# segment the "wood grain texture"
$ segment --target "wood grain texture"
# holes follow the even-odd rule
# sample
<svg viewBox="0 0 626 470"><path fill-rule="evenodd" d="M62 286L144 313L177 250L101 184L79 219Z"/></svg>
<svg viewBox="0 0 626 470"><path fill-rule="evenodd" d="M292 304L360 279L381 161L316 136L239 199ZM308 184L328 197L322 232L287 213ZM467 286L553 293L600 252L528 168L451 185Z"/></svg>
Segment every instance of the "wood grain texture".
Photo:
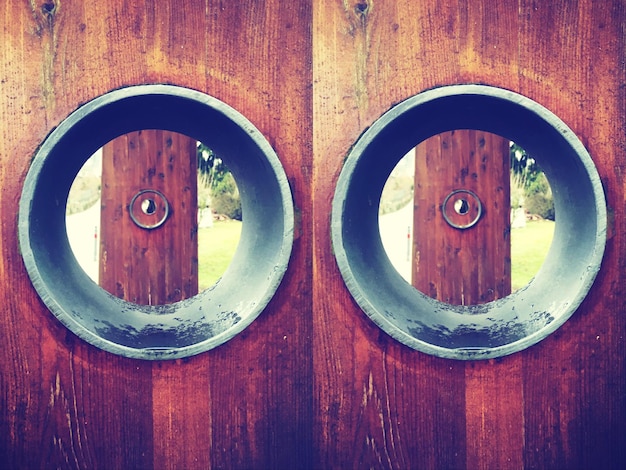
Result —
<svg viewBox="0 0 626 470"><path fill-rule="evenodd" d="M622 0L491 1L319 0L308 2L188 0L87 2L30 0L0 4L0 309L0 467L19 468L622 468L626 459L626 317L625 181L626 87L626 6ZM17 206L22 185L33 154L49 132L82 103L113 89L138 83L172 83L204 91L237 108L258 127L278 153L292 186L298 223L293 253L284 281L268 307L248 329L217 349L185 360L155 363L126 359L95 349L66 331L38 299L24 270L17 240ZM498 360L470 363L439 359L405 348L384 334L360 311L343 284L331 250L329 217L334 187L347 152L362 132L394 104L428 88L454 83L484 83L517 91L551 109L571 127L589 150L604 183L611 221L605 259L592 291L572 318L555 333L530 349Z"/></svg>
<svg viewBox="0 0 626 470"><path fill-rule="evenodd" d="M206 92L235 107L260 129L278 152L294 189L294 200L300 214L310 214L310 129L292 116L310 116L310 14L306 5L273 2L165 1L62 2L35 0L4 3L0 7L0 158L2 233L0 248L3 254L0 272L7 280L0 289L3 313L0 324L0 466L12 468L268 468L299 468L311 461L311 315L306 293L311 291L310 261L310 220L302 216L289 270L275 298L259 318L243 335L219 349L181 361L155 363L125 359L95 349L67 332L38 300L21 262L16 236L17 201L31 157L46 135L80 104L115 88L142 83L170 83Z"/></svg>
<svg viewBox="0 0 626 470"><path fill-rule="evenodd" d="M511 294L511 282L509 141L500 136L480 131L468 130L456 130L434 136L419 144L415 149L413 284L417 289L443 302L459 305L473 305L486 303ZM489 468L520 468L522 464L523 427L518 424L523 417L520 360L519 356L503 365L497 367L494 361L485 362L475 361L465 366L465 389L466 467L470 469ZM458 215L450 203L443 206L444 199L454 191L459 189L472 191L482 204L481 212L474 208L477 202L463 193L460 200L468 200L467 215ZM476 217L480 217L475 226L462 230L450 226L443 216L444 209L453 223L466 226Z"/></svg>
<svg viewBox="0 0 626 470"><path fill-rule="evenodd" d="M313 56L314 60L314 272L316 425L321 428L316 441L316 461L319 467L430 468L587 468L591 467L618 468L623 465L625 397L623 295L620 280L624 271L620 203L623 199L624 104L624 27L626 19L623 2L489 2L329 1L314 2ZM334 187L345 156L362 131L396 103L431 87L461 83L483 83L517 91L548 107L570 125L590 151L604 181L614 224L603 267L591 294L571 320L548 339L526 351L494 361L467 364L429 358L398 345L369 322L343 287L337 268L332 263L328 215ZM378 407L359 399L362 389L378 399ZM399 421L384 419L391 408ZM365 416L358 422L350 417Z"/></svg>
<svg viewBox="0 0 626 470"><path fill-rule="evenodd" d="M524 415L526 434L524 462L527 467L540 467L554 461L567 468L620 468L626 460L623 431L626 402L625 348L624 295L623 285L624 265L623 170L624 141L626 118L624 26L626 15L626 5L620 1L606 2L580 2L576 5L565 2L560 5L541 5L524 1L521 10L520 85L522 91L557 113L577 134L589 151L604 183L611 224L602 268L591 292L581 307L561 329L525 354L523 371Z"/></svg>
<svg viewBox="0 0 626 470"><path fill-rule="evenodd" d="M315 292L313 297L315 330L314 354L315 370L316 426L321 429L316 438L316 467L353 468L464 467L466 456L464 443L466 439L465 420L464 372L462 364L429 357L405 349L378 330L361 312L346 291L332 257L328 214L336 180L344 157L361 132L394 103L419 91L419 83L425 79L412 59L418 55L415 44L425 25L421 25L423 2L327 2L314 3L314 187L315 229L314 260Z"/></svg>

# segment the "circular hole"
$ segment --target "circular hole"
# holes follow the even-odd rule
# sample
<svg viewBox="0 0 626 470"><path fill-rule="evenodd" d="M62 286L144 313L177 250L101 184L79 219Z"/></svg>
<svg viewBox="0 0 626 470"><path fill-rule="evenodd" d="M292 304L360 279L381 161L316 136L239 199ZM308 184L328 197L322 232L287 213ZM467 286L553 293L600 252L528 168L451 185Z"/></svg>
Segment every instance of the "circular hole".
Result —
<svg viewBox="0 0 626 470"><path fill-rule="evenodd" d="M251 324L272 298L287 268L293 240L293 205L287 178L278 158L267 141L249 121L231 107L203 93L170 85L142 85L112 91L85 104L56 127L37 150L25 180L19 206L19 238L22 257L34 287L51 312L71 331L99 348L128 357L154 360L185 357L211 349L227 341ZM172 304L142 305L120 299L100 287L89 278L78 262L70 246L66 216L68 194L77 174L88 158L106 143L116 138L142 129L163 129L187 135L200 142L209 142L216 154L225 156L241 190L241 209L246 221L237 250L226 272L212 288ZM172 215L182 208L173 206Z"/></svg>
<svg viewBox="0 0 626 470"><path fill-rule="evenodd" d="M224 275L234 256L240 239L243 225L239 188L232 173L222 158L218 157L207 144L197 141L187 158L190 165L197 161L195 173L182 181L185 190L179 193L164 189L162 178L160 189L169 194L174 206L185 206L185 216L174 208L172 216L177 227L169 237L183 239L180 243L188 244L186 230L198 234L189 241L197 248L197 253L173 253L171 262L157 253L156 261L144 260L148 263L170 264L166 268L183 273L193 269L192 264L197 262L197 272L186 281L179 297L188 297L211 287ZM100 280L104 250L109 264L128 264L137 241L124 245L125 251L106 249L107 237L147 237L136 223L148 227L154 226L164 214L162 205L157 204L156 194L145 192L138 198L133 215L137 222L132 224L128 217L118 217L117 213L102 216L103 154L107 160L106 179L115 182L115 191L123 192L117 201L119 205L135 195L134 191L146 191L144 181L154 172L154 157L141 152L128 158L134 169L126 172L113 162L114 149L109 142L93 154L84 164L73 181L67 201L66 218L67 233L72 250L79 264L92 280L114 295L124 297L129 288L119 289L118 284L125 284L127 280ZM176 286L171 276L164 276L155 287L159 292L176 292ZM143 130L144 138L156 139L155 131ZM177 142L190 137L168 133ZM163 303L171 303L181 299L174 295L170 299L166 299ZM120 207L118 212L126 214L133 208ZM133 299L139 303L147 303L143 296ZM134 138L129 134L121 137L132 142ZM170 223L163 222L165 231L169 229ZM193 200L188 196L196 191ZM178 216L187 217L179 221ZM104 225L104 239L101 229Z"/></svg>
<svg viewBox="0 0 626 470"><path fill-rule="evenodd" d="M332 206L331 231L334 252L339 269L351 294L370 319L391 336L411 348L442 357L458 359L483 359L504 356L531 346L553 332L571 316L587 294L598 272L604 251L606 235L606 207L601 182L591 158L573 132L551 112L524 96L502 89L479 85L456 85L429 90L400 103L376 121L357 141L346 158L338 180ZM418 144L432 137L456 129L480 130L499 135L518 145L539 161L552 190L556 220L553 239L546 257L539 270L523 289L484 304L458 305L433 298L405 281L392 264L384 249L378 215L378 203L389 175L400 159ZM429 231L429 225L414 226L413 231ZM470 233L481 226L480 222L463 233ZM446 273L430 275L434 282ZM486 203L485 214L494 209Z"/></svg>
<svg viewBox="0 0 626 470"><path fill-rule="evenodd" d="M141 203L141 209L145 215L153 215L156 211L157 207L155 201L152 199L144 199Z"/></svg>
<svg viewBox="0 0 626 470"><path fill-rule="evenodd" d="M468 201L465 199L460 198L455 200L453 206L454 204L454 209L457 214L462 215L466 215L469 211L470 207Z"/></svg>
<svg viewBox="0 0 626 470"><path fill-rule="evenodd" d="M510 281L508 276L496 285L494 275L489 278L493 284L486 287L494 292L474 301L458 292L445 299L453 303L462 298L471 304L483 303L516 291L528 284L541 268L551 245L555 226L554 200L548 179L536 160L517 144L507 141L506 146L496 157L495 163L508 170L490 177L491 183L500 189L485 192L485 182L469 174L467 160L461 157L476 150L467 143L465 149L450 145L450 136L437 135L428 139L411 150L400 159L386 180L381 197L379 211L379 230L384 249L393 266L406 281L428 295L437 294L427 287L431 280L414 282L416 266L420 259L424 262L435 254L438 258L435 263L446 263L445 253L461 236L446 223L436 233L431 230L415 231L413 227L423 225L431 228L438 222L431 217L438 217L443 225L444 207L440 211L423 209L427 204L434 205L457 185L463 175L471 176L473 190L481 193L487 206L483 215L491 225L495 210L506 204L505 218L495 221L500 228L489 228L489 234L495 234L495 241L505 248L498 261L500 271L505 272L510 257ZM445 216L458 225L465 226L477 212L470 194L460 191L455 194L451 193ZM442 175L436 171L440 179L436 181L429 175L423 175L429 170L415 166L416 154L423 158L427 151L440 146L443 138L447 149L454 147L455 151L441 156L441 163L448 171ZM421 237L441 237L437 252L418 256L414 244ZM466 253L468 259L464 262L479 265L489 259L491 253L472 247ZM463 270L451 263L445 267L448 273L444 282L464 277ZM480 136L490 142L503 137L481 131ZM465 285L479 282L478 276L465 278ZM464 282L454 282L457 290L464 286ZM456 130L449 134L470 132L466 130ZM497 236L498 230L507 236ZM486 283L484 275L479 281ZM427 176L428 184L423 183Z"/></svg>

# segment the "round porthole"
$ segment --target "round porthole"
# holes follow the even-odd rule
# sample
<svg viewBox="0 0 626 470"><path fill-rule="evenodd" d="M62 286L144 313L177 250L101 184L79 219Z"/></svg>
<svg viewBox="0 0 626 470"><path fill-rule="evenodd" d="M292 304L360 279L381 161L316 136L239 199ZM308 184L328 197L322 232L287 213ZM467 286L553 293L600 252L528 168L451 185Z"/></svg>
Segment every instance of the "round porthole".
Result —
<svg viewBox="0 0 626 470"><path fill-rule="evenodd" d="M287 268L293 241L293 204L287 178L276 154L261 133L242 115L221 101L197 91L169 85L142 85L120 89L101 96L82 106L61 123L45 140L35 155L23 186L19 210L19 241L24 262L33 284L44 303L63 324L81 338L102 349L128 357L146 359L172 359L194 355L224 343L248 326L262 311L275 293ZM215 152L229 157L229 167L238 184L245 221L237 250L227 270L216 285L188 299L168 305L147 306L126 302L110 294L93 282L79 265L69 244L66 229L66 205L71 185L82 165L100 147L118 136L142 129L162 129L181 133L203 142L210 142ZM167 202L158 194L142 195L135 208L141 223L153 228L167 218Z"/></svg>
<svg viewBox="0 0 626 470"><path fill-rule="evenodd" d="M382 329L397 340L414 349L441 357L460 359L484 359L502 356L524 349L538 342L554 331L570 317L588 293L600 267L606 240L606 206L599 176L590 156L572 131L556 116L536 102L510 91L482 85L456 85L429 90L398 104L380 118L361 136L348 155L338 181L333 201L331 229L335 257L347 287L363 311ZM409 149L432 136L456 129L476 129L500 135L518 143L538 158L552 188L557 222L551 247L541 269L526 286L503 298L481 305L452 305L432 299L407 283L392 265L382 245L378 224L378 207L384 185L393 168ZM480 204L465 196L468 208L451 204L450 213L471 218L471 207ZM416 226L415 231L429 228Z"/></svg>

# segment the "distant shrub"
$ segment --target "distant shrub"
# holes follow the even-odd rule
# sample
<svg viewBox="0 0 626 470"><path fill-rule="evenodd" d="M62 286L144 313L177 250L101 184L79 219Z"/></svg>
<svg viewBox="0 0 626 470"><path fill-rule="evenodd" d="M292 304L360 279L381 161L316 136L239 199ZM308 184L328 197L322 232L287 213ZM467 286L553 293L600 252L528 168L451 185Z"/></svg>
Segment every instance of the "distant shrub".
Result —
<svg viewBox="0 0 626 470"><path fill-rule="evenodd" d="M541 173L531 185L529 185L526 191L525 202L525 208L528 213L539 216L548 220L555 220L555 215L554 204L551 189L544 173Z"/></svg>
<svg viewBox="0 0 626 470"><path fill-rule="evenodd" d="M379 208L379 214L382 215L397 211L413 200L413 178L402 175L398 176L392 174L389 178L383 190Z"/></svg>
<svg viewBox="0 0 626 470"><path fill-rule="evenodd" d="M530 196L526 199L526 211L531 214L537 215L545 219L555 221L555 215L553 198L542 193L537 193Z"/></svg>
<svg viewBox="0 0 626 470"><path fill-rule="evenodd" d="M238 189L234 179L231 173L228 173L223 179L215 183L211 191L212 210L217 214L224 215L229 218L236 220L242 220L242 214L241 203Z"/></svg>
<svg viewBox="0 0 626 470"><path fill-rule="evenodd" d="M68 197L66 209L66 214L69 215L85 211L94 205L100 198L101 182L99 176L84 176L80 175L75 180L70 190Z"/></svg>

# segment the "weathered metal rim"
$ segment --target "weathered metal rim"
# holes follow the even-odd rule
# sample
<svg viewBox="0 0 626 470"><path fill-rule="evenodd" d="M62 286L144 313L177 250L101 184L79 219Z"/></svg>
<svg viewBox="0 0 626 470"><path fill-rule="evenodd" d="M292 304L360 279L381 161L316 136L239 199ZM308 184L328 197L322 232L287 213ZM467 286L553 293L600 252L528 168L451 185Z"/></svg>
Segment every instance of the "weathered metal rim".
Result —
<svg viewBox="0 0 626 470"><path fill-rule="evenodd" d="M104 350L127 357L154 360L187 357L213 348L229 340L253 322L275 294L287 268L292 248L294 219L292 196L284 170L273 149L256 127L237 111L217 99L198 91L171 85L139 85L116 90L100 96L77 109L50 133L36 153L26 176L20 200L18 230L21 253L33 285L47 307L65 326L82 339ZM212 145L218 154L226 158L240 189L245 220L238 249L228 269L215 286L189 299L169 305L141 306L118 299L95 284L79 266L69 245L65 222L65 209L70 186L79 170L92 153L112 139L128 132L143 129L163 129L181 133Z"/></svg>
<svg viewBox="0 0 626 470"><path fill-rule="evenodd" d="M129 215L132 221L139 227L148 230L152 230L157 228L163 225L168 218L170 213L169 203L167 199L160 191L152 189L143 189L136 193L132 198L129 204ZM164 215L156 223L147 225L143 223L138 220L134 213L134 205L139 197L146 194L155 194L162 201L165 208L164 211Z"/></svg>
<svg viewBox="0 0 626 470"><path fill-rule="evenodd" d="M568 126L550 111L528 98L504 89L482 85L452 85L425 91L395 106L378 119L358 140L349 153L340 174L332 203L331 232L334 252L339 269L352 296L366 314L383 330L397 340L414 349L440 357L466 360L495 358L522 350L542 340L562 325L574 312L588 293L600 268L606 241L606 205L599 175L588 152ZM549 180L554 196L557 221L553 243L541 269L527 286L502 299L482 305L470 306L455 306L436 301L413 288L394 269L383 248L378 228L378 207L383 187L393 167L408 150L433 135L455 129L476 129L498 134L518 143L537 157Z"/></svg>
<svg viewBox="0 0 626 470"><path fill-rule="evenodd" d="M476 194L472 191L464 189L459 189L451 192L446 196L442 204L442 214L445 221L452 227L457 229L462 230L468 229L476 225L482 216L483 209L482 207L482 203ZM465 224L458 224L453 222L449 217L446 212L447 204L453 196L458 194L468 194L474 201L478 207L477 214L469 223Z"/></svg>

